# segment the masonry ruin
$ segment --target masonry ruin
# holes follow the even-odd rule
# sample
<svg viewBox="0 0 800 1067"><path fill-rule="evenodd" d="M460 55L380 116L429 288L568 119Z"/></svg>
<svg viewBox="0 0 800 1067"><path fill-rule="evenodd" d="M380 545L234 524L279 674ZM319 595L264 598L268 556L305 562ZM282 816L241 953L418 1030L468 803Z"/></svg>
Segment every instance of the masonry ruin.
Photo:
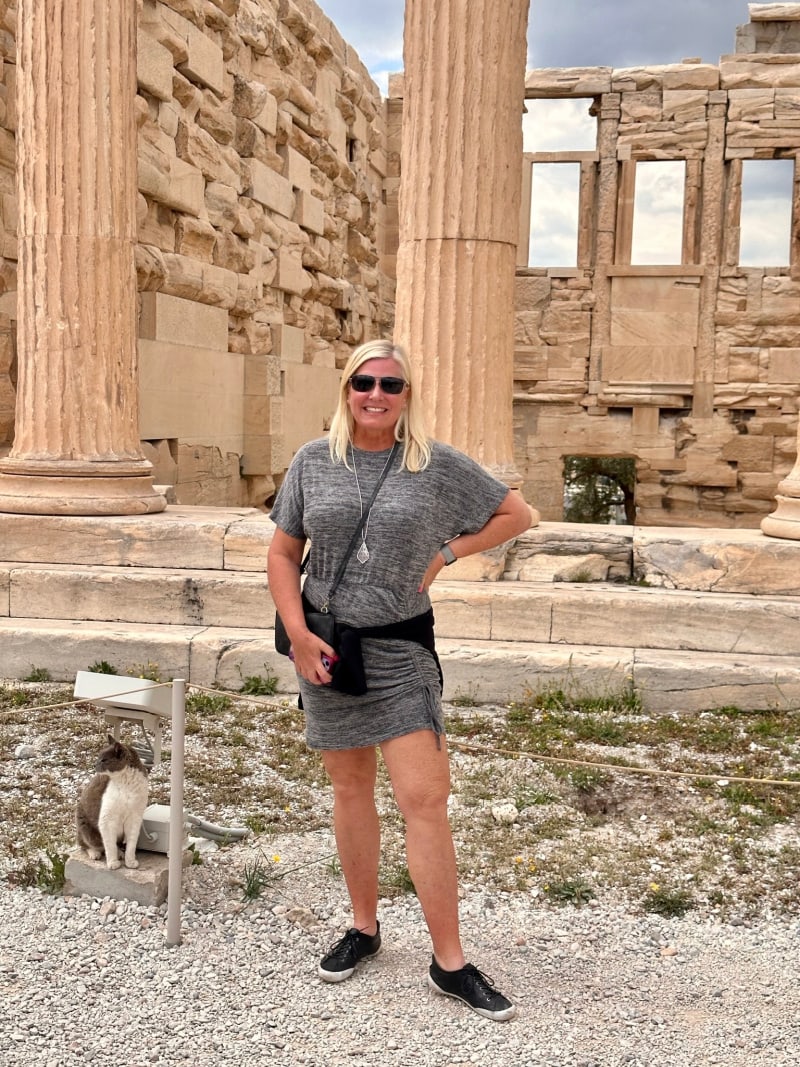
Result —
<svg viewBox="0 0 800 1067"><path fill-rule="evenodd" d="M525 494L547 521L563 516L565 456L625 458L636 462L636 523L663 526L758 527L795 464L800 377L800 196L796 161L800 146L800 4L750 5L750 23L736 30L735 52L714 64L691 60L672 66L528 71L525 93L529 99L583 100L597 122L596 146L589 151L528 153L524 157L515 295L513 418L515 466ZM139 425L142 449L173 502L264 507L298 445L326 430L340 369L355 343L393 330L404 80L395 76L385 101L356 55L312 0L143 0L138 6L138 190L135 258L138 282ZM16 5L7 2L0 20L0 458L14 440L17 237ZM575 262L532 268L527 259L532 171L540 165L575 164L580 172ZM742 188L751 161L793 166L786 262L751 267L740 262ZM675 263L633 262L637 177L656 160L682 168L683 194ZM452 408L452 396L441 395L436 404Z"/></svg>

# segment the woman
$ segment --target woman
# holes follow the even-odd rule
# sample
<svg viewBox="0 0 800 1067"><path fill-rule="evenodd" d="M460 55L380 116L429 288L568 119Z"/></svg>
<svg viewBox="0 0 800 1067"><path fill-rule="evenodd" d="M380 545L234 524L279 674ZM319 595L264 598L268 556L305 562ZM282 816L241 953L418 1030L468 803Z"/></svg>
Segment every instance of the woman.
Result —
<svg viewBox="0 0 800 1067"><path fill-rule="evenodd" d="M353 925L320 962L318 974L331 983L349 978L358 962L379 952L381 937L377 916L380 831L374 796L378 745L406 826L407 865L432 938L431 989L462 1000L486 1018L510 1019L516 1009L475 966L466 963L459 936L456 859L447 814L450 778L442 715L440 674L432 643L429 587L447 562L502 544L530 527L531 511L518 492L509 490L461 452L426 438L414 393L410 364L404 351L388 341L372 341L355 350L344 369L339 402L328 437L303 445L292 462L271 513L276 526L268 561L269 587L290 639L306 717L308 746L319 749L334 793L334 825L337 847L353 910ZM366 516L363 532L329 604L337 621L360 628L421 619L422 631L409 640L362 637L368 691L362 696L351 697L333 689L327 666L334 650L306 627L300 589L300 566L307 537L312 545L303 595L316 610L322 606L355 529ZM385 480L370 508L371 494L385 470Z"/></svg>

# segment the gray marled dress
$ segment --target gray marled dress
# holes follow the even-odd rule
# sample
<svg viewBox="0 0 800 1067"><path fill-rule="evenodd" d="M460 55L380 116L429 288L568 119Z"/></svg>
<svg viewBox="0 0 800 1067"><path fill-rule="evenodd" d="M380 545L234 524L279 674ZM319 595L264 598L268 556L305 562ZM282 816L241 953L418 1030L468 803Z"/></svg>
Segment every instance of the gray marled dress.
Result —
<svg viewBox="0 0 800 1067"><path fill-rule="evenodd" d="M372 509L367 534L370 558L362 565L354 552L329 606L337 619L356 627L381 625L414 617L430 609L429 594L417 592L426 568L445 540L481 529L505 497L509 489L468 457L449 446L434 442L431 463L425 470L414 474L402 468L402 451L397 455ZM369 692L357 698L299 679L310 748L339 749L370 746L423 728L443 732L439 677L433 657L423 646L408 641L364 639L362 648ZM354 470L332 461L325 437L304 445L293 459L270 516L288 536L311 539L311 553L304 590L312 605L321 606L361 514ZM373 452L355 449L349 461L356 464L363 502L366 506L391 451Z"/></svg>

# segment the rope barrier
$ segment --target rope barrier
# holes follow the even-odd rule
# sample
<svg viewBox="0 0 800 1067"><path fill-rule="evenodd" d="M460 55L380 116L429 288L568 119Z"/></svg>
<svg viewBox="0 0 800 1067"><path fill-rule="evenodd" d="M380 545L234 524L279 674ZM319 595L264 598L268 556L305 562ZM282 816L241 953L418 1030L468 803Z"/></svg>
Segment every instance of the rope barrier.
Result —
<svg viewBox="0 0 800 1067"><path fill-rule="evenodd" d="M546 764L646 776L694 780L711 778L717 781L723 778L726 783L789 788L800 788L800 780L781 779L731 775L716 769L701 771L682 771L659 768L650 768L552 756L518 750L511 750L477 745L448 738L449 747L473 753L517 759L526 759ZM110 694L106 697L95 697L41 706L19 708L5 714L14 714L24 710L26 714L99 703L160 687L172 688L172 682L164 682L121 693ZM194 683L187 683L187 689L255 704L274 711L285 711L291 709L292 705L276 703L255 695L207 687Z"/></svg>

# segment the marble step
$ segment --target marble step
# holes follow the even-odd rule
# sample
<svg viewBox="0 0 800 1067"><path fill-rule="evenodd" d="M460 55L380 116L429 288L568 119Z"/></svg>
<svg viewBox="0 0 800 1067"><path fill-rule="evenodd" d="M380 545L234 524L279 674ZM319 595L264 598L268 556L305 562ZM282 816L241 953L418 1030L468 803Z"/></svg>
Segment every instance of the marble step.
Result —
<svg viewBox="0 0 800 1067"><path fill-rule="evenodd" d="M761 597L643 587L615 583L481 582L447 581L440 578L432 589L438 637L457 640L518 641L791 656L800 655L800 597ZM246 628L271 628L274 612L265 573L147 568L0 563L0 617L30 618Z"/></svg>
<svg viewBox="0 0 800 1067"><path fill-rule="evenodd" d="M560 688L573 695L612 695L632 685L650 711L697 711L731 705L749 709L800 706L800 668L793 657L761 655L525 641L439 638L438 646L446 678L445 697L484 703L507 703L543 689ZM248 675L276 675L279 695L296 693L296 681L290 662L274 652L272 630L222 627L89 622L49 619L18 619L0 618L0 679L25 678L35 669L48 671L52 679L72 684L76 673L104 660L119 674L138 675L155 671L165 681L179 676L194 684L238 691Z"/></svg>

